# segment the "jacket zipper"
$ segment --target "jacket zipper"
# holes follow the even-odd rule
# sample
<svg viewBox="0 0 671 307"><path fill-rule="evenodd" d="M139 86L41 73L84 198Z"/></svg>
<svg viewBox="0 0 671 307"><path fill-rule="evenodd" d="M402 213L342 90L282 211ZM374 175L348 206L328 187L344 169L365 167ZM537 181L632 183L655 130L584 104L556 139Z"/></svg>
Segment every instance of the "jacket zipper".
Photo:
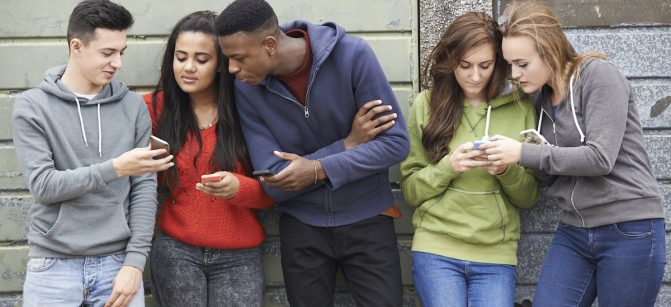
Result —
<svg viewBox="0 0 671 307"><path fill-rule="evenodd" d="M308 106L309 104L309 94L316 78L317 73L319 72L320 66L316 66L313 77L310 81L306 93L306 100L304 105L295 100L280 93L272 89L273 88L266 87L268 90L287 100L292 102L295 105L301 108L303 111L305 119L307 120L313 134L317 137L318 141L321 146L320 138L313 125L309 118L310 118L310 114ZM327 226L335 226L333 215L334 210L332 202L332 192L326 188L325 190L327 194L326 196L325 207L327 214Z"/></svg>
<svg viewBox="0 0 671 307"><path fill-rule="evenodd" d="M575 180L574 185L571 192L570 200L572 208L575 210L576 214L580 217L582 224L583 227L585 227L585 223L584 218L577 208L574 202L574 193L577 185L578 177L579 176L575 176ZM556 123L552 117L547 113L543 107L541 107L543 113L552 121L554 138L555 138L555 146L559 146L558 141L556 129Z"/></svg>

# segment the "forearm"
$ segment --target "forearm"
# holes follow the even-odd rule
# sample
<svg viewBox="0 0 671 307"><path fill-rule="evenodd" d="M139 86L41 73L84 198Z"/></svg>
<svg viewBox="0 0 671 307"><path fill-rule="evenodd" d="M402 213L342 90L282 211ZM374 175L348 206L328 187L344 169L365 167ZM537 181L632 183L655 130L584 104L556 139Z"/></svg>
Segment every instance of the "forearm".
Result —
<svg viewBox="0 0 671 307"><path fill-rule="evenodd" d="M453 169L449 160L449 156L446 156L435 164L430 164L426 161L419 162L413 159L409 158L401 164L401 188L405 199L407 203L413 206L418 206L427 200L444 193L454 179L461 175Z"/></svg>
<svg viewBox="0 0 671 307"><path fill-rule="evenodd" d="M241 174L236 173L232 174L239 180L239 187L238 191L233 198L226 200L230 205L249 208L258 209L267 208L272 206L276 203L263 189L259 181L253 178L250 178Z"/></svg>
<svg viewBox="0 0 671 307"><path fill-rule="evenodd" d="M538 201L540 194L540 188L538 182L531 172L516 164L511 164L503 174L496 176L500 183L504 194L508 197L512 204L522 208L527 208L533 206Z"/></svg>
<svg viewBox="0 0 671 307"><path fill-rule="evenodd" d="M151 246L157 209L157 195L156 174L148 174L144 175L131 177L130 207L129 210L129 226L131 233L131 237L128 242L126 250L127 254L124 265L129 265L137 268L143 270Z"/></svg>

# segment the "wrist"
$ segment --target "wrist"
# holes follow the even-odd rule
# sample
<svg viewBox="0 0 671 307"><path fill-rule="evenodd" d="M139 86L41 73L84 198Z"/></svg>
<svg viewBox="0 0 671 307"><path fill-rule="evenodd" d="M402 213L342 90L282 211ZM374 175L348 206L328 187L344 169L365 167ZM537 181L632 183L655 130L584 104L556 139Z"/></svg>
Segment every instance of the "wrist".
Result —
<svg viewBox="0 0 671 307"><path fill-rule="evenodd" d="M326 179L327 178L326 173L320 161L318 160L313 160L315 164L316 168L316 177L318 181L322 181Z"/></svg>
<svg viewBox="0 0 671 307"><path fill-rule="evenodd" d="M350 136L348 135L343 141L344 146L345 150L348 150L356 146L356 144L353 144L354 142L350 140Z"/></svg>
<svg viewBox="0 0 671 307"><path fill-rule="evenodd" d="M120 166L119 158L115 158L112 160L112 164L115 172L117 176L117 177L121 177L124 176L124 175L120 169Z"/></svg>

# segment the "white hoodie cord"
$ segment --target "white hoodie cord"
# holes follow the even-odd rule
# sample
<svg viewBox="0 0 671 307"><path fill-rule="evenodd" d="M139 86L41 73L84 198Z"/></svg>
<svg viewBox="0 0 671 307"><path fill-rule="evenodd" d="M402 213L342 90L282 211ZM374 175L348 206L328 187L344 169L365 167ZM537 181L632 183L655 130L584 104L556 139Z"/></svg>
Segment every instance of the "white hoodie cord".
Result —
<svg viewBox="0 0 671 307"><path fill-rule="evenodd" d="M85 133L82 116L81 113L80 103L77 97L75 97L76 102L77 104L77 108L80 124L82 134L84 142L86 147L88 147L88 144L87 139Z"/></svg>
<svg viewBox="0 0 671 307"><path fill-rule="evenodd" d="M102 138L101 120L100 111L100 104L97 104L97 109L98 131L98 149L99 155L102 159L102 146L101 148ZM81 112L80 102L77 97L75 97L80 124L80 126L84 142L86 147L88 148L88 144L84 128L83 120Z"/></svg>
<svg viewBox="0 0 671 307"><path fill-rule="evenodd" d="M100 107L100 103L98 103L97 106L97 111L98 129L98 145L99 157L102 158L101 142L102 142L101 124Z"/></svg>
<svg viewBox="0 0 671 307"><path fill-rule="evenodd" d="M569 82L570 90L570 98L572 110L573 120L574 118L574 123L580 135L580 142L584 144L585 136L582 131L580 126L579 126L576 114L575 105L574 106L573 84L574 76L572 75Z"/></svg>
<svg viewBox="0 0 671 307"><path fill-rule="evenodd" d="M486 124L485 131L483 139L489 140L489 133L488 135L490 120L490 116L492 107L493 106L489 105L487 110L486 119Z"/></svg>

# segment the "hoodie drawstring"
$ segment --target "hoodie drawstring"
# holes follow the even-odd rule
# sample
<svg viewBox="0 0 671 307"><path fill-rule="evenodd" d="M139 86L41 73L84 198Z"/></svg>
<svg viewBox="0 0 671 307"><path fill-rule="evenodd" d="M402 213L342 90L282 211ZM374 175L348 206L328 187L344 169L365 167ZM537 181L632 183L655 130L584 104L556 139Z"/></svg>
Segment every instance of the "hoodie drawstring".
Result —
<svg viewBox="0 0 671 307"><path fill-rule="evenodd" d="M570 90L570 98L572 110L573 120L574 118L574 123L580 135L580 142L584 144L585 137L578 123L574 102L573 85L574 75L572 75L569 82Z"/></svg>
<svg viewBox="0 0 671 307"><path fill-rule="evenodd" d="M97 106L97 110L98 130L98 147L99 157L102 158L102 148L101 150L102 138L101 120L100 109L100 103L98 103Z"/></svg>
<svg viewBox="0 0 671 307"><path fill-rule="evenodd" d="M75 97L80 124L80 126L85 146L88 148L88 142L86 136L83 122L83 118L81 112L80 102L77 97ZM98 149L99 155L102 159L102 153L101 144L102 140L101 125L100 108L100 104L97 104L97 109L98 131Z"/></svg>
<svg viewBox="0 0 671 307"><path fill-rule="evenodd" d="M584 144L585 136L578 122L575 107L574 101L573 86L574 76L572 75L569 81L570 100L571 104L573 120L574 120L574 124L578 131L580 135L580 142ZM548 116L550 115L541 107L541 113L539 117L539 121L537 130L540 134L541 130L541 127L543 119L543 113L544 113Z"/></svg>
<svg viewBox="0 0 671 307"><path fill-rule="evenodd" d="M489 134L488 134L490 122L490 116L492 107L493 106L489 105L487 110L486 117L486 122L485 131L483 139L489 140Z"/></svg>

